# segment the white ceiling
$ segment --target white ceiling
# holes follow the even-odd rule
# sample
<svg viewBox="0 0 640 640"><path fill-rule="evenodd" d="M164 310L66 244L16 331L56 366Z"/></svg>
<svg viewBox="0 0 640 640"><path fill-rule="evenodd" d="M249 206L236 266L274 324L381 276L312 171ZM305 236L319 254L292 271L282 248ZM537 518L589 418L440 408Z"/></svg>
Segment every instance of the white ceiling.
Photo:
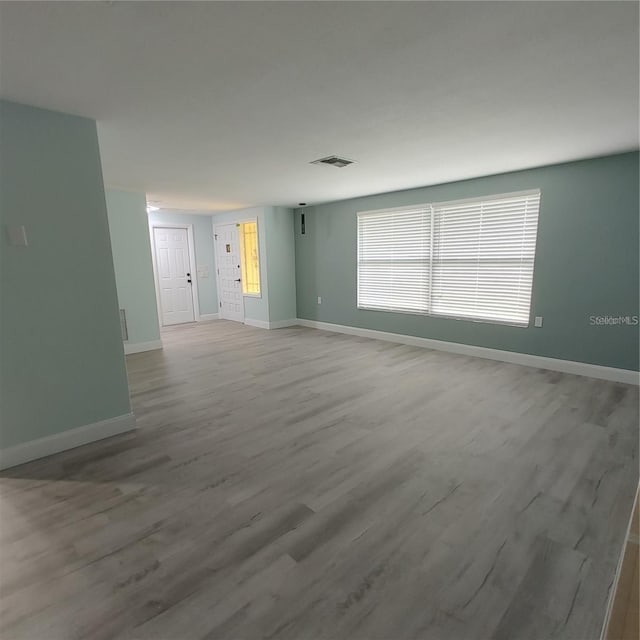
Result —
<svg viewBox="0 0 640 640"><path fill-rule="evenodd" d="M252 205L314 203L467 178L638 148L638 3L632 2L106 2L3 2L0 8L0 94L7 99L97 119L105 181L109 186L142 191L166 208L225 210ZM314 159L336 153L358 162L344 169L308 164Z"/></svg>

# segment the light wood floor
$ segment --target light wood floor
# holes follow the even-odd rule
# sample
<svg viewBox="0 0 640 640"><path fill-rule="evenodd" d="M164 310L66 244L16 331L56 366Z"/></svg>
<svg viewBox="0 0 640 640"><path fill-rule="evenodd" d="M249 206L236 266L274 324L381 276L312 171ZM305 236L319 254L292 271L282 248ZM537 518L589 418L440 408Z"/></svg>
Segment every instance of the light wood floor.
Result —
<svg viewBox="0 0 640 640"><path fill-rule="evenodd" d="M606 633L606 640L640 640L640 601L639 588L640 574L639 567L640 519L638 501L638 495L636 495L634 511L617 580L610 616Z"/></svg>
<svg viewBox="0 0 640 640"><path fill-rule="evenodd" d="M128 356L129 377L139 430L0 473L2 504L0 637L30 640L132 638L196 639L311 638L463 640L491 638L501 640L556 638L583 640L598 639L638 479L638 390L634 387L297 327L269 332L223 321L176 327L164 332L165 350Z"/></svg>

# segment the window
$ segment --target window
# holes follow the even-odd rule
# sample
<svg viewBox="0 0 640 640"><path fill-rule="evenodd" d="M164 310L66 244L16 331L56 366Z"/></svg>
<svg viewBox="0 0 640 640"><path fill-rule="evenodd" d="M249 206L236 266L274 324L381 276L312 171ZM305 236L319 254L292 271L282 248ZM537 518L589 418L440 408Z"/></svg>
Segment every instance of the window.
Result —
<svg viewBox="0 0 640 640"><path fill-rule="evenodd" d="M529 319L540 195L540 190L528 192L362 213L358 213L358 267L357 308L424 314L528 326Z"/></svg>
<svg viewBox="0 0 640 640"><path fill-rule="evenodd" d="M241 273L243 294L254 295L260 295L261 291L260 286L260 272L259 261L258 240L257 221L240 223L241 267Z"/></svg>

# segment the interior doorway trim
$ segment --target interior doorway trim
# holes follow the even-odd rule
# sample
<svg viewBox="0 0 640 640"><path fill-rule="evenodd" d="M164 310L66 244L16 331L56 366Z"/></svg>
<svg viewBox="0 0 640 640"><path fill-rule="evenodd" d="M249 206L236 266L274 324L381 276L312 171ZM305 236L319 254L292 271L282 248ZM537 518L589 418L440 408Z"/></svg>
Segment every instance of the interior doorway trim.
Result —
<svg viewBox="0 0 640 640"><path fill-rule="evenodd" d="M193 229L193 225L189 223L182 224L155 222L150 221L149 225L150 241L151 247L157 310L160 327L164 326L163 322L156 254L154 229L159 228L186 229L189 254L189 261L192 277L192 297L194 313L194 321L201 321L199 306L199 300L197 278L197 271L195 257L195 247Z"/></svg>

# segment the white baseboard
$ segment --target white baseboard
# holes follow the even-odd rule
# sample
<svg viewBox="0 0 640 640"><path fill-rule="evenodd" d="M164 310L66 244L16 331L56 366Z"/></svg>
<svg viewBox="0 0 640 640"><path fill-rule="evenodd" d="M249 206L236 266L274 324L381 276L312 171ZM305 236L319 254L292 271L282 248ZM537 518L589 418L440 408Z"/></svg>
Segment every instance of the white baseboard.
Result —
<svg viewBox="0 0 640 640"><path fill-rule="evenodd" d="M70 429L48 436L2 449L0 449L0 469L5 469L96 441L135 429L135 417L133 413L123 415L86 425Z"/></svg>
<svg viewBox="0 0 640 640"><path fill-rule="evenodd" d="M200 314L198 320L199 321L208 321L215 320L219 319L219 313L215 313L211 314Z"/></svg>
<svg viewBox="0 0 640 640"><path fill-rule="evenodd" d="M246 325L264 329L276 329L288 327L295 326L299 324L299 319L291 319L279 321L275 321L271 322L246 318L245 317L244 323Z"/></svg>
<svg viewBox="0 0 640 640"><path fill-rule="evenodd" d="M298 319L297 323L302 326L340 333L416 346L426 348L532 367L635 385L640 384L640 373L635 371L615 368L579 362L488 348L419 337L335 324L304 319Z"/></svg>
<svg viewBox="0 0 640 640"><path fill-rule="evenodd" d="M269 322L265 321L246 318L244 319L244 324L250 326L264 329L268 329L271 327L270 326Z"/></svg>
<svg viewBox="0 0 640 640"><path fill-rule="evenodd" d="M126 355L131 354L155 350L162 349L163 345L161 340L157 340L153 341L138 343L124 343L124 351Z"/></svg>
<svg viewBox="0 0 640 640"><path fill-rule="evenodd" d="M276 329L289 327L298 325L298 319L289 319L285 320L269 322L269 329Z"/></svg>

